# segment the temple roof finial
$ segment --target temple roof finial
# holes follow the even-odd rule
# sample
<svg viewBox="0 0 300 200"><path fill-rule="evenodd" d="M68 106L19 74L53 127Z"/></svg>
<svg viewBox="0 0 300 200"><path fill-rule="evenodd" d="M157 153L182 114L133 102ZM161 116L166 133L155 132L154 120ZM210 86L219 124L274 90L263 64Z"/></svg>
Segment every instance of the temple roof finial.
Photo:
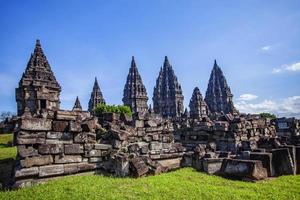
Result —
<svg viewBox="0 0 300 200"><path fill-rule="evenodd" d="M136 65L134 56L132 56L131 66L132 68L136 68Z"/></svg>
<svg viewBox="0 0 300 200"><path fill-rule="evenodd" d="M164 67L167 66L172 66L170 64L167 56L165 56L164 63Z"/></svg>
<svg viewBox="0 0 300 200"><path fill-rule="evenodd" d="M82 111L82 107L78 97L77 95L76 99L73 109L73 111Z"/></svg>

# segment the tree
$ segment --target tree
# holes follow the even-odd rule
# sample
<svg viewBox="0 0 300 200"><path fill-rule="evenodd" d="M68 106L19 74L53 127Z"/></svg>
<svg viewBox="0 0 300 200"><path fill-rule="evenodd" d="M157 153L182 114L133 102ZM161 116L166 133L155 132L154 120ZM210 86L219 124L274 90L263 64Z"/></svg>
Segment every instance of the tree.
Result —
<svg viewBox="0 0 300 200"><path fill-rule="evenodd" d="M3 121L7 119L8 118L12 118L14 115L15 114L9 111L2 111L0 115L0 121Z"/></svg>
<svg viewBox="0 0 300 200"><path fill-rule="evenodd" d="M94 110L97 116L98 114L98 116L104 113L113 113L122 114L126 114L130 116L132 116L132 112L130 108L131 107L119 105L110 105L102 104L98 104Z"/></svg>
<svg viewBox="0 0 300 200"><path fill-rule="evenodd" d="M263 118L276 119L276 115L271 113L260 113L260 116Z"/></svg>

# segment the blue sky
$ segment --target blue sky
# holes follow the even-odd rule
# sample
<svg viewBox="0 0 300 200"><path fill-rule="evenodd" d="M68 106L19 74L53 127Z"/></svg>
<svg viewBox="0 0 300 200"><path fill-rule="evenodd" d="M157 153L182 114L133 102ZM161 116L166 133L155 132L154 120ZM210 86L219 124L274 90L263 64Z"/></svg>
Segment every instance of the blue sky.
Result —
<svg viewBox="0 0 300 200"><path fill-rule="evenodd" d="M281 116L300 116L300 1L296 0L242 0L216 0L208 1L176 0L144 1L140 0L88 1L66 0L62 1L50 0L41 2L37 0L17 1L0 1L0 111L8 110L15 111L16 107L14 91L25 68L36 39L40 39L45 53L56 76L62 87L61 100L63 109L71 109L77 95L86 109L95 76L97 76L106 101L111 104L121 104L123 89L130 64L131 55L134 55L150 99L148 103L152 103L153 88L165 55L167 55L183 88L185 100L185 105L188 105L194 87L198 86L204 96L206 90L210 73L215 58L223 71L234 95L235 105L243 112L255 112L269 111Z"/></svg>

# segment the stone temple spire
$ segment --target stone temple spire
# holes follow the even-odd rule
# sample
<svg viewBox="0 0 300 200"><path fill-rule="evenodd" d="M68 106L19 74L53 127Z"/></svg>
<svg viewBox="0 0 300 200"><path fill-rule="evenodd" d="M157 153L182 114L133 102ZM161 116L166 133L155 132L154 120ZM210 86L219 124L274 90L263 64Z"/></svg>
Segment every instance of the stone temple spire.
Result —
<svg viewBox="0 0 300 200"><path fill-rule="evenodd" d="M101 91L96 77L95 76L95 80L93 88L89 102L88 109L88 111L92 113L94 109L99 104L105 104L105 100L104 99Z"/></svg>
<svg viewBox="0 0 300 200"><path fill-rule="evenodd" d="M137 68L134 57L132 55L131 67L130 67L123 93L123 98L122 100L124 104L125 105L129 106L134 113L139 112L146 112L148 109L147 103L148 99L146 89L143 83L140 75Z"/></svg>
<svg viewBox="0 0 300 200"><path fill-rule="evenodd" d="M40 40L36 40L35 48L33 54L32 53L28 62L26 69L22 76L21 80L19 82L19 86L16 90L16 96L18 116L23 115L25 108L33 114L38 114L46 110L53 110L51 111L59 110L60 106L60 102L59 95L60 97L61 88L55 77L53 72L43 51L41 45Z"/></svg>
<svg viewBox="0 0 300 200"><path fill-rule="evenodd" d="M204 117L208 117L209 111L208 107L202 96L198 87L195 87L193 92L192 97L189 104L190 110L190 117L194 119L201 119Z"/></svg>
<svg viewBox="0 0 300 200"><path fill-rule="evenodd" d="M213 69L211 73L206 93L205 100L209 108L212 113L222 113L226 114L230 113L232 114L236 114L237 112L233 104L233 99L232 101L233 96L225 78L222 71L215 60Z"/></svg>
<svg viewBox="0 0 300 200"><path fill-rule="evenodd" d="M156 81L156 85L154 88L153 100L154 112L160 114L164 117L168 118L179 117L183 114L184 110L183 102L184 98L182 94L182 91L181 86L178 82L177 78L170 64L167 56L166 55L163 66L160 71L159 75Z"/></svg>
<svg viewBox="0 0 300 200"><path fill-rule="evenodd" d="M75 111L82 111L82 107L80 102L78 96L77 96L74 106L72 110Z"/></svg>

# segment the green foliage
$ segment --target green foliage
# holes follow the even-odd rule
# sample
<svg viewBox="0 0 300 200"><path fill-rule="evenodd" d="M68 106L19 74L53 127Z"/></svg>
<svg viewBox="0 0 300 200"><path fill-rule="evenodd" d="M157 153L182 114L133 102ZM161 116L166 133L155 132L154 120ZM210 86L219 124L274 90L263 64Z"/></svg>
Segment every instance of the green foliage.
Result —
<svg viewBox="0 0 300 200"><path fill-rule="evenodd" d="M276 115L271 113L260 113L260 116L264 118L275 119L276 117Z"/></svg>
<svg viewBox="0 0 300 200"><path fill-rule="evenodd" d="M16 152L16 147L11 147L11 146L13 139L13 135L11 134L1 134L0 137L0 160L2 160L8 158L15 158L16 156L17 150Z"/></svg>
<svg viewBox="0 0 300 200"><path fill-rule="evenodd" d="M95 109L95 111L96 115L100 115L104 113L113 113L122 114L126 114L130 116L132 116L132 112L130 108L131 107L120 105L110 105L102 104L98 104Z"/></svg>
<svg viewBox="0 0 300 200"><path fill-rule="evenodd" d="M0 199L20 200L23 199L147 199L151 200L162 199L166 200L169 199L200 199L245 199L249 200L254 199L300 199L300 176L284 176L271 180L254 183L230 180L223 178L199 172L191 168L186 168L156 176L151 176L137 179L133 178L119 178L96 175L80 176L74 176L64 177L60 179L51 181L45 184L40 185L36 185L32 187L18 190L4 192L0 192Z"/></svg>

